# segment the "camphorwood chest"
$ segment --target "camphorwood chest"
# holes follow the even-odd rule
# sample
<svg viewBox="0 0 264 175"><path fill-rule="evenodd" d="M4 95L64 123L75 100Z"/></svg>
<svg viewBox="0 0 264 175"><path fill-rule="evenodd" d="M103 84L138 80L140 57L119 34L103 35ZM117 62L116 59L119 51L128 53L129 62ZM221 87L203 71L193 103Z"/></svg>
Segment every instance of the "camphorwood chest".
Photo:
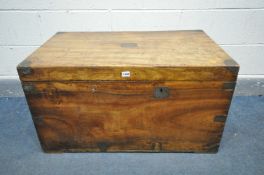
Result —
<svg viewBox="0 0 264 175"><path fill-rule="evenodd" d="M42 147L45 152L217 152L224 127L235 86L239 68L238 64L203 32L199 31L138 32L61 32L56 34L21 63L17 67L24 91Z"/></svg>

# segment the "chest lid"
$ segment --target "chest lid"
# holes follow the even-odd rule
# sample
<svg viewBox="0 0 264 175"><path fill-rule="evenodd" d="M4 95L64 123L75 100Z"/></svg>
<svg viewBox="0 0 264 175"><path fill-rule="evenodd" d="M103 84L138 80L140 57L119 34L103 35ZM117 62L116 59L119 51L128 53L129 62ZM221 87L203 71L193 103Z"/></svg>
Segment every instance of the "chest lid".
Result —
<svg viewBox="0 0 264 175"><path fill-rule="evenodd" d="M67 81L112 80L144 80L189 80L200 81L225 80L232 81L236 79L239 67L237 63L229 56L202 31L197 30L195 31L178 31L156 32L60 32L56 34L22 62L17 67L21 81Z"/></svg>

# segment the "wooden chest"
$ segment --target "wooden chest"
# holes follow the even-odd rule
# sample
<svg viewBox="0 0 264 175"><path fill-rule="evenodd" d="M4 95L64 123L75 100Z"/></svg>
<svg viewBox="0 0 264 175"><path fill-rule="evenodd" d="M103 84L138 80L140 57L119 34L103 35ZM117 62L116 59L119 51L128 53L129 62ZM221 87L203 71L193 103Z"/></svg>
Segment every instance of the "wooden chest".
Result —
<svg viewBox="0 0 264 175"><path fill-rule="evenodd" d="M172 31L168 32L94 32L58 33L17 66L18 71L32 116L44 152L217 152L235 86L239 68L238 64L219 47L202 31Z"/></svg>

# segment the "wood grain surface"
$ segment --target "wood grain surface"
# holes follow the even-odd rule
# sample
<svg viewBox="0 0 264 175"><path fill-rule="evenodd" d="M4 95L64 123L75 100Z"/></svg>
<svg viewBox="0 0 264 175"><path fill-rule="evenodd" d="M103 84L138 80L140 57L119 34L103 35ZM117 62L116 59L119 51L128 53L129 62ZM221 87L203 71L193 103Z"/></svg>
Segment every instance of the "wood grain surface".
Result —
<svg viewBox="0 0 264 175"><path fill-rule="evenodd" d="M224 80L223 76L228 80L233 81L238 71L238 64L231 58L202 31L178 31L156 32L74 32L58 33L54 36L38 49L18 66L18 70L20 77L23 81L67 80ZM131 71L132 76L128 79L120 77L121 71Z"/></svg>
<svg viewBox="0 0 264 175"><path fill-rule="evenodd" d="M25 60L19 64L17 68L29 106L43 149L47 152L81 152L85 151L92 152L217 152L231 100L239 68L238 64L231 58L202 31L169 31L167 32L82 32L58 33L49 40ZM122 76L122 72L128 72L129 76Z"/></svg>
<svg viewBox="0 0 264 175"><path fill-rule="evenodd" d="M18 68L19 76L22 81L75 81L98 80L117 80L124 81L131 80L135 81L136 80L141 81L162 80L174 81L172 80L189 81L236 81L238 71L238 67L216 68L218 67L200 68L202 67L190 68L147 68L127 67L105 68L85 68L77 67L75 68L44 68L36 69L28 74L24 74L22 69ZM130 77L122 77L121 75L123 71L130 71Z"/></svg>
<svg viewBox="0 0 264 175"><path fill-rule="evenodd" d="M85 151L98 152L208 152L216 152L218 148L228 110L234 89L225 85L228 82L216 81L212 82L206 81L125 81L90 81L88 82L25 82L23 86L37 131L43 148L46 152L81 152ZM169 92L168 98L161 99L155 98L153 90L158 87L168 87Z"/></svg>

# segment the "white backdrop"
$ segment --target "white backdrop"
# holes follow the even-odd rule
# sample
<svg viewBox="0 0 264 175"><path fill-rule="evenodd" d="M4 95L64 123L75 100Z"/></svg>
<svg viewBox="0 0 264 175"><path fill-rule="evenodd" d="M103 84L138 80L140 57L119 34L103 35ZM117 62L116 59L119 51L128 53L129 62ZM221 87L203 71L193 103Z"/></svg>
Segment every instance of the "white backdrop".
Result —
<svg viewBox="0 0 264 175"><path fill-rule="evenodd" d="M17 78L16 65L58 31L133 31L174 30L202 29L213 39L241 65L240 76L255 77L264 76L264 0L177 0L70 0L48 0L44 1L30 0L0 0L0 78Z"/></svg>

